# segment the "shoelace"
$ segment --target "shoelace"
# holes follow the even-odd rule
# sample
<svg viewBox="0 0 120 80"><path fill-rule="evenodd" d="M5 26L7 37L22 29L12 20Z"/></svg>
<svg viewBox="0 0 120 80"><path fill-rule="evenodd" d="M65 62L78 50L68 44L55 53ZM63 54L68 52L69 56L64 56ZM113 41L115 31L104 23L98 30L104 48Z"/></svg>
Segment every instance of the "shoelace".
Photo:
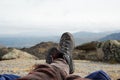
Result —
<svg viewBox="0 0 120 80"><path fill-rule="evenodd" d="M65 40L67 41L64 41L61 45L61 50L66 53L68 53L69 48L68 48L70 43L68 42L70 41Z"/></svg>

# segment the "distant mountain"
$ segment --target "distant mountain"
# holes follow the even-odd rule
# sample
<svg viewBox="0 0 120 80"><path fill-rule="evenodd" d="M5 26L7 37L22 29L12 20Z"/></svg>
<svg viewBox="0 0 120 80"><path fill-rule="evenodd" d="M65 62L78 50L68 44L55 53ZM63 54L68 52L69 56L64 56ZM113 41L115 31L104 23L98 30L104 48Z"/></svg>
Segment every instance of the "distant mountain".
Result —
<svg viewBox="0 0 120 80"><path fill-rule="evenodd" d="M97 32L99 33L93 32L78 32L73 34L75 39L76 45L82 44L87 42L96 41L110 34L110 32Z"/></svg>
<svg viewBox="0 0 120 80"><path fill-rule="evenodd" d="M118 33L113 33L104 37L100 39L100 41L113 40L120 40L120 32Z"/></svg>
<svg viewBox="0 0 120 80"><path fill-rule="evenodd" d="M22 37L24 36L20 37L22 36L10 37L0 37L0 44L5 45L7 47L18 47L16 48L30 47L41 42L46 42L51 41L57 43L59 42L60 38L61 35L54 36L50 35L52 36L45 37L35 36L37 37L33 36L28 36ZM87 32L83 31L74 33L72 33L75 39L75 44L78 45L88 42L95 41L99 40L105 37L106 36L116 32L120 32L120 30L115 31L103 32L96 32L98 33L94 32Z"/></svg>
<svg viewBox="0 0 120 80"><path fill-rule="evenodd" d="M41 42L45 42L50 41L57 42L59 38L56 36L52 36L50 37L0 37L0 44L4 45L8 47L14 47L21 48L26 47L30 47Z"/></svg>

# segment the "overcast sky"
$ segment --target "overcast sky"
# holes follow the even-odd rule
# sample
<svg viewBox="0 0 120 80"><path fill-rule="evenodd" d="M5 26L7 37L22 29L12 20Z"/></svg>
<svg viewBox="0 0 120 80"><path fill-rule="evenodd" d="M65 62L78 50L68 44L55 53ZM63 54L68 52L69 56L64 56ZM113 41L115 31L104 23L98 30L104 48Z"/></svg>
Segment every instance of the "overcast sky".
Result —
<svg viewBox="0 0 120 80"><path fill-rule="evenodd" d="M56 35L61 33L65 31L75 32L78 31L89 31L96 32L103 31L120 30L120 0L0 0L0 35L14 35L18 34L25 35L30 35L37 34L41 36L52 35Z"/></svg>

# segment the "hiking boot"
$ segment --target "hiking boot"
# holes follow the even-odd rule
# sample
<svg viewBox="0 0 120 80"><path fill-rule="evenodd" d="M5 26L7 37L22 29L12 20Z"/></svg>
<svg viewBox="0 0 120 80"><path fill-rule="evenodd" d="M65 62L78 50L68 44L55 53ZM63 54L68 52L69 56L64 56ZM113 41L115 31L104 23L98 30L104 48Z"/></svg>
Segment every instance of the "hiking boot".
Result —
<svg viewBox="0 0 120 80"><path fill-rule="evenodd" d="M59 50L55 47L54 47L50 49L49 49L47 54L46 55L46 63L51 64L55 59L59 58L63 58L63 54L61 54Z"/></svg>
<svg viewBox="0 0 120 80"><path fill-rule="evenodd" d="M72 34L71 34L67 32L65 33L61 36L61 37L59 45L59 51L58 49L54 47L48 50L48 52L46 56L46 63L50 64L56 59L61 58L65 60L66 60L67 64L68 62L69 68L69 72L71 75L74 71L74 65L72 59L72 52L74 48L74 42Z"/></svg>
<svg viewBox="0 0 120 80"><path fill-rule="evenodd" d="M64 33L61 37L59 44L59 49L62 54L63 54L63 58L65 59L69 66L69 72L71 75L74 71L74 64L72 58L72 52L74 48L75 44L74 45L74 40L72 34L68 32Z"/></svg>

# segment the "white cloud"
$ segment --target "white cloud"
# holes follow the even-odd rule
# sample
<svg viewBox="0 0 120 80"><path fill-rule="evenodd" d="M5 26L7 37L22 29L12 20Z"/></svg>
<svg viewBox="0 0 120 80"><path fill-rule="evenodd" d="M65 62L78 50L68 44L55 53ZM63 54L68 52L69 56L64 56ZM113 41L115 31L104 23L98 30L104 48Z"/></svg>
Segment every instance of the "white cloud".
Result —
<svg viewBox="0 0 120 80"><path fill-rule="evenodd" d="M120 29L119 27L120 23L120 4L119 6L120 1L118 0L0 0L0 34L4 33L7 31L9 35L10 31L12 31L12 35L13 34L17 32L20 33L24 31L25 32L30 31L32 32L42 30L45 34L47 30L47 32L51 32L55 31L58 33L66 31L72 31L72 32L81 30L94 31L102 31L115 30Z"/></svg>

